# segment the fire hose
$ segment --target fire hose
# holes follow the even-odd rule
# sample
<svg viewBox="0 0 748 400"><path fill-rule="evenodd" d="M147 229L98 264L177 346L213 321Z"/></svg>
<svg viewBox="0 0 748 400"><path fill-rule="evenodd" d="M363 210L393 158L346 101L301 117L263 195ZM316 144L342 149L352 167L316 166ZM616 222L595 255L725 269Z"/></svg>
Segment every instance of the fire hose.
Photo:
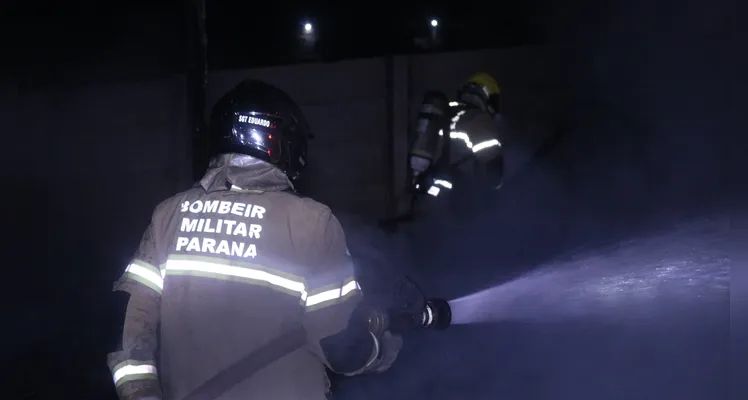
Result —
<svg viewBox="0 0 748 400"><path fill-rule="evenodd" d="M404 287L413 288L417 298L415 305L409 305L406 300L400 305L388 308L367 307L364 314L369 331L376 335L380 335L387 331L399 334L425 329L444 330L450 326L452 317L450 306L446 300L437 298L425 299L422 290L411 279L407 278L402 281ZM217 398L227 390L274 361L306 345L307 341L307 332L302 326L289 331L242 358L205 382L187 396L184 400L211 400Z"/></svg>

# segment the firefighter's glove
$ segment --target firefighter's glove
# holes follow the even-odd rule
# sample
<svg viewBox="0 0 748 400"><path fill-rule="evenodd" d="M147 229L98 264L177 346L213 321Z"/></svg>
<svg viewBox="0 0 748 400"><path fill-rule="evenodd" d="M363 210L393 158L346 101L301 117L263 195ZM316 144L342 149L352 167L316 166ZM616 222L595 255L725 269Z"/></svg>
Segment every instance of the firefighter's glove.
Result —
<svg viewBox="0 0 748 400"><path fill-rule="evenodd" d="M369 368L372 373L381 373L389 369L396 360L403 345L403 340L402 335L394 334L386 330L378 339L380 348L378 357L376 362Z"/></svg>

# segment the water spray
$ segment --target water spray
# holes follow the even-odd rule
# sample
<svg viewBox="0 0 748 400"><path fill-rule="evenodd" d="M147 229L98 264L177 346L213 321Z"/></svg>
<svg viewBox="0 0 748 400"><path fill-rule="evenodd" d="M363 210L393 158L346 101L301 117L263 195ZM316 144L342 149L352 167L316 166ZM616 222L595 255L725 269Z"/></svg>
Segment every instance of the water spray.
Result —
<svg viewBox="0 0 748 400"><path fill-rule="evenodd" d="M657 319L683 309L692 313L699 307L721 306L729 301L731 257L729 248L739 248L739 244L735 244L724 221L717 219L684 224L666 232L619 242L607 248L597 248L575 254L570 259L551 263L500 285L476 292L450 301L449 305L454 314L451 323L458 324L505 321L546 322L585 318L621 320L630 319Z"/></svg>

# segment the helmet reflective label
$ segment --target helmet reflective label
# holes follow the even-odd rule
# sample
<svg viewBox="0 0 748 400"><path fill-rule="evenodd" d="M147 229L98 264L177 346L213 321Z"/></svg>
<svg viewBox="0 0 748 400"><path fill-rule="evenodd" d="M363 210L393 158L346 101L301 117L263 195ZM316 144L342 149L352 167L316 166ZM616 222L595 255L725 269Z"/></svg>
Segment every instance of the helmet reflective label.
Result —
<svg viewBox="0 0 748 400"><path fill-rule="evenodd" d="M243 123L247 123L257 125L268 128L271 124L269 120L264 119L252 116L242 115L238 115L238 122Z"/></svg>

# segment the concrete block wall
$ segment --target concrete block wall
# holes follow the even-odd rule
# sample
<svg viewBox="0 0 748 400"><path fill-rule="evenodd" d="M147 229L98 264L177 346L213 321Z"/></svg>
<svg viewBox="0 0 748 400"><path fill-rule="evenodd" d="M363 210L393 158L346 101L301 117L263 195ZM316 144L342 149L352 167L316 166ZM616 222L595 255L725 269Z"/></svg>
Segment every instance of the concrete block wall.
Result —
<svg viewBox="0 0 748 400"><path fill-rule="evenodd" d="M567 107L565 95L568 91L562 77L561 49L542 46L529 46L505 49L418 55L400 58L408 70L409 84L408 99L410 121L416 120L422 96L429 90L439 90L454 99L458 87L473 73L486 72L495 77L501 86L500 111L510 132L511 143L506 146L506 175L508 180L527 163L535 150L553 134ZM406 157L400 148L394 159L402 166L396 168L397 172L404 170Z"/></svg>
<svg viewBox="0 0 748 400"><path fill-rule="evenodd" d="M306 177L309 190L306 194L336 209L364 214L377 215L383 213L388 189L387 176L388 150L386 143L388 137L385 62L381 59L366 59L326 64L311 64L261 69L222 71L212 73L209 78L207 104L211 107L221 95L244 79L259 79L275 85L288 93L301 107L316 137L310 144L310 157Z"/></svg>
<svg viewBox="0 0 748 400"><path fill-rule="evenodd" d="M556 49L544 47L521 47L521 48L378 58L339 62L330 64L312 64L270 68L212 72L209 78L207 103L210 107L224 93L243 79L256 78L275 84L287 92L300 104L317 138L310 145L309 194L337 210L379 217L390 214L405 190L409 136L423 94L429 90L440 90L452 96L464 79L474 72L483 71L493 74L502 84L502 112L512 130L516 131L521 150L509 154L511 169L527 162L530 154L553 132L555 121L563 114L564 90L557 68L560 55Z"/></svg>
<svg viewBox="0 0 748 400"><path fill-rule="evenodd" d="M2 161L3 178L10 192L21 194L6 199L16 211L10 225L28 234L39 231L49 240L50 251L32 253L39 265L45 265L62 251L86 255L88 263L106 265L102 271L112 271L110 264L125 261L131 253L155 203L190 185L190 146L186 114L184 77L177 76L160 80L34 89L10 83L0 88L0 122L9 138ZM239 81L254 77L279 85L300 103L317 137L311 144L310 195L340 211L378 217L386 215L393 196L404 189L409 132L416 116L418 102L425 91L434 88L451 94L468 74L480 70L495 74L503 86L502 104L505 114L526 138L541 137L549 128L543 127L559 113L561 87L555 80L552 67L559 57L549 48L521 48L475 52L405 56L247 70L213 72L209 78L208 105ZM109 280L111 272L103 272L94 279ZM44 228L50 219L57 221L54 230ZM74 237L64 232L79 232Z"/></svg>
<svg viewBox="0 0 748 400"><path fill-rule="evenodd" d="M90 299L108 292L134 251L155 205L168 196L190 185L189 137L185 121L184 80L181 76L162 80L83 86L61 86L34 90L11 84L3 90L0 119L6 137L0 171L5 185L3 202L7 202L10 213L6 229L17 232L11 252L25 256L24 270L37 272L43 279L25 279L26 285L10 285L3 294L17 299L55 307L60 298L78 303L90 313L98 304ZM59 324L48 329L67 329ZM44 332L38 327L30 327L33 332Z"/></svg>
<svg viewBox="0 0 748 400"><path fill-rule="evenodd" d="M24 194L7 199L17 211L11 225L30 232L42 230L56 249L97 257L103 265L128 258L153 207L159 200L190 185L190 145L186 117L184 77L177 76L160 80L33 89L16 84L5 84L0 90L0 121L9 138L2 162L4 179L11 192ZM300 103L317 137L311 144L310 194L339 211L378 217L386 215L393 196L404 189L409 135L421 96L428 89L439 89L451 94L468 74L480 70L495 74L503 86L502 106L506 117L528 138L542 137L557 114L562 113L560 95L564 91L552 69L560 57L552 49L531 47L500 50L376 58L324 64L314 64L211 73L208 91L208 105L239 81L253 77L279 85ZM60 222L53 232L42 228L50 218ZM73 228L82 233L73 238L59 233ZM31 226L23 220L33 210ZM33 253L42 265L45 254ZM49 204L40 208L34 204Z"/></svg>

